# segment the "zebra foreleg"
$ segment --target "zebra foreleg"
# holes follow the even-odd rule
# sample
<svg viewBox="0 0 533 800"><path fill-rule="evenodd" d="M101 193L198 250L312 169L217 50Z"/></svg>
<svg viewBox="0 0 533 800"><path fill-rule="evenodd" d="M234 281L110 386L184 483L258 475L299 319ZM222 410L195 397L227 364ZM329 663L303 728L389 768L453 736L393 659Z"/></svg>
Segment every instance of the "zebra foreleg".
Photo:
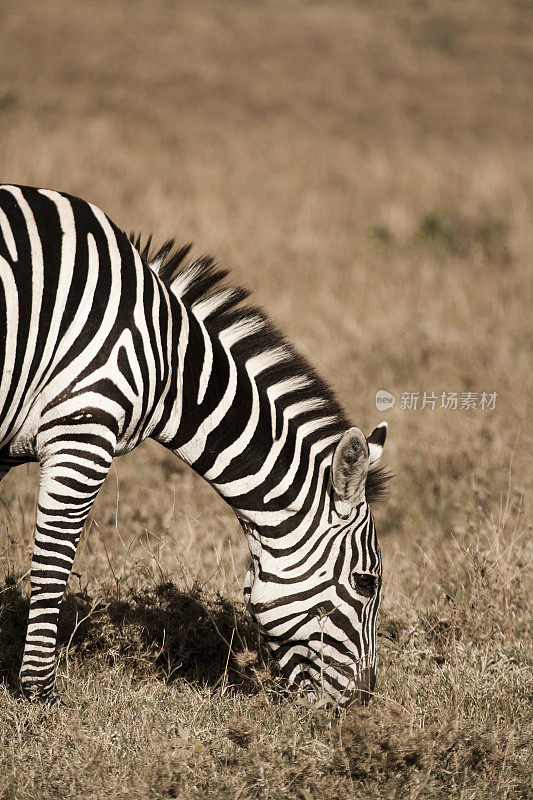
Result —
<svg viewBox="0 0 533 800"><path fill-rule="evenodd" d="M88 446L83 450L70 446L48 457L42 464L38 502L35 542L31 568L31 597L26 640L20 675L22 690L31 699L50 699L53 692L55 679L57 627L59 609L71 570L77 546L84 523L111 464L112 454Z"/></svg>

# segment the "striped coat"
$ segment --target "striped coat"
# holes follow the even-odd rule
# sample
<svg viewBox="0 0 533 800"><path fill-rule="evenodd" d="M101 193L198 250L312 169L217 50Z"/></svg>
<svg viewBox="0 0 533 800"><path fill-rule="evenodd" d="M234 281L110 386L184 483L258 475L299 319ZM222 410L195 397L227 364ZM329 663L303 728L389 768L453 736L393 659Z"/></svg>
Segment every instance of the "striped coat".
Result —
<svg viewBox="0 0 533 800"><path fill-rule="evenodd" d="M158 440L201 474L233 507L248 539L252 559L244 595L288 681L342 703L372 690L375 676L375 633L381 586L381 558L369 502L382 491L386 479L378 463L386 436L386 424L379 425L368 438L349 423L329 387L274 327L262 311L244 303L248 293L225 283L226 274L208 258L186 263L190 246L175 250L171 241L156 252L127 236L95 206L66 194L26 187L0 187L0 477L16 464L37 460L41 466L28 628L21 672L22 685L29 697L47 697L53 692L58 612L82 528L114 456L129 452L146 437Z"/></svg>

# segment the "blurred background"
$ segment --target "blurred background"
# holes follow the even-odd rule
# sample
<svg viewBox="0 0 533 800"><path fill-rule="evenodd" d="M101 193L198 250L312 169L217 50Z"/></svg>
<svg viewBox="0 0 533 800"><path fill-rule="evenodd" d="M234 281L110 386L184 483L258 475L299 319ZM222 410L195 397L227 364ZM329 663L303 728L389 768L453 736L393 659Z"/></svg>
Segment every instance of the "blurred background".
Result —
<svg viewBox="0 0 533 800"><path fill-rule="evenodd" d="M371 2L285 2L122 0L85 3L49 0L36 6L23 0L2 0L0 27L0 172L2 181L61 189L96 203L122 228L196 243L196 254L212 253L254 296L331 383L354 422L367 433L384 418L389 422L388 461L396 476L388 501L376 509L387 577L385 607L397 593L416 591L423 576L415 567L434 544L449 554L472 534L473 516L496 520L506 507L523 516L532 476L532 438L527 404L531 395L533 16L533 5L522 0ZM79 581L92 585L109 579L109 561L118 575L127 575L132 563L157 564L177 580L208 580L238 596L248 559L246 544L230 511L203 482L157 445L147 444L130 456L118 460L99 498L76 560ZM34 464L13 470L2 484L0 570L22 573L29 568L38 471ZM440 409L442 393L474 392L477 408ZM378 411L375 400L378 389L395 395L395 407ZM402 393L419 393L418 408L402 408ZM497 393L494 408L479 408L482 393ZM421 409L424 392L438 396L435 406Z"/></svg>

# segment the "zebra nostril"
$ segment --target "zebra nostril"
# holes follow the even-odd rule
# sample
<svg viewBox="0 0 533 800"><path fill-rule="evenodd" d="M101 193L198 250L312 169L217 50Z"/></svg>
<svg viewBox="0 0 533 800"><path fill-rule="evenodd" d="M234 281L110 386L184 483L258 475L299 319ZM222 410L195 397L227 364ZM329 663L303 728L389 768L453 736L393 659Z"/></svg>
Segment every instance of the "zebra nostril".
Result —
<svg viewBox="0 0 533 800"><path fill-rule="evenodd" d="M355 686L355 690L353 695L353 699L365 705L370 701L372 697L376 679L376 674L374 666L368 666L360 672L356 680Z"/></svg>

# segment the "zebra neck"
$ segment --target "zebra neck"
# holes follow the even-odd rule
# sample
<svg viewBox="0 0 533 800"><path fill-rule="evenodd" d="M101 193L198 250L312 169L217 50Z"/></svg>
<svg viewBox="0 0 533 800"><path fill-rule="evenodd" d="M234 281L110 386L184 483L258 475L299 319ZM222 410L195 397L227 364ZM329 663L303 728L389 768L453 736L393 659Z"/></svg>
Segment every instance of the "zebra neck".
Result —
<svg viewBox="0 0 533 800"><path fill-rule="evenodd" d="M178 353L173 376L174 396L171 414L161 441L213 485L235 510L239 518L261 526L290 529L301 524L304 517L319 512L319 498L324 495L325 478L333 449L347 425L333 397L304 361L286 344L277 340L271 345L269 336L261 336L264 318L252 315L224 325L217 318L214 324L179 299L175 317L180 316Z"/></svg>

